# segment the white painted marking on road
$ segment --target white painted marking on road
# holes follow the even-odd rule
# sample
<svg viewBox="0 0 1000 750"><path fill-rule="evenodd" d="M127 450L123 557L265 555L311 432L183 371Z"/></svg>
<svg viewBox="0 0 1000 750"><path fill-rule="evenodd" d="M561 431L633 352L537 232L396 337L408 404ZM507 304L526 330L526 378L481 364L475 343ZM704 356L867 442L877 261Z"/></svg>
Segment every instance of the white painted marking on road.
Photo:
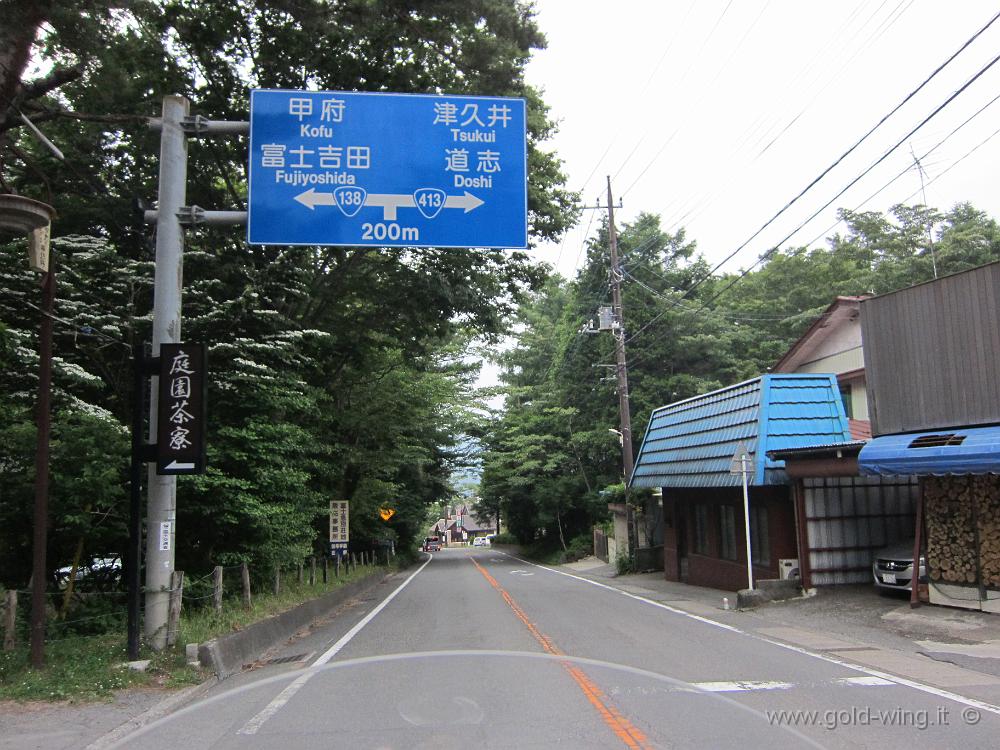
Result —
<svg viewBox="0 0 1000 750"><path fill-rule="evenodd" d="M431 561L434 557L429 555L427 560L396 589L325 652L314 661L309 670L291 683L263 709L239 729L237 735L252 735L257 733L261 726L275 714L315 675L318 668L330 661L345 645L386 607Z"/></svg>
<svg viewBox="0 0 1000 750"><path fill-rule="evenodd" d="M707 624L791 651L862 673L870 677L880 678L890 683L907 687L995 715L1000 715L1000 706L964 696L913 680L859 665L825 654L817 653L798 646L775 640L669 606L644 597L626 592L611 586L519 558L512 555L507 556L526 564L599 587L700 622Z"/></svg>
<svg viewBox="0 0 1000 750"><path fill-rule="evenodd" d="M280 692L266 707L253 717L242 727L238 730L237 734L244 735L254 735L264 723L268 720L284 706L311 677L312 673L307 672L297 678Z"/></svg>
<svg viewBox="0 0 1000 750"><path fill-rule="evenodd" d="M610 689L610 695L624 695L629 694L650 695L656 693L694 692L725 693L817 688L823 685L854 687L893 686L897 684L884 679L867 676L838 678L822 683L797 683L778 681L757 681L747 680L696 682L683 686L672 685L668 687L656 686L651 688L647 686L615 686Z"/></svg>
<svg viewBox="0 0 1000 750"><path fill-rule="evenodd" d="M715 682L702 682L692 683L692 686L704 692L742 692L766 690L787 690L796 686L792 683L775 681L717 681Z"/></svg>
<svg viewBox="0 0 1000 750"><path fill-rule="evenodd" d="M533 576L535 573L519 569L509 571L509 574L513 575L524 576Z"/></svg>
<svg viewBox="0 0 1000 750"><path fill-rule="evenodd" d="M879 677L866 675L865 676L844 678L834 680L835 684L854 686L879 686L892 685L897 684L889 680Z"/></svg>

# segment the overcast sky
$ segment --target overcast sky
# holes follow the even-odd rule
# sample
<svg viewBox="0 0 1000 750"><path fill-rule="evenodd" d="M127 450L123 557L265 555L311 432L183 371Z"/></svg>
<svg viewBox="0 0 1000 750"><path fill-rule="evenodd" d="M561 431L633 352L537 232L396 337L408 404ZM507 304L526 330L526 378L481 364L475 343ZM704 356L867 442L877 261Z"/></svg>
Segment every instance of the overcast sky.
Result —
<svg viewBox="0 0 1000 750"><path fill-rule="evenodd" d="M549 145L563 158L570 189L581 190L587 205L604 198L607 175L624 205L615 215L620 226L642 211L658 214L665 229L683 228L712 263L733 252L927 78L1000 10L991 3L935 0L842 0L810 3L798 0L537 0L537 21L548 40L548 49L536 53L527 70L528 81L541 89L561 130ZM884 211L897 202L923 202L914 153L924 166L927 204L944 210L964 200L999 216L996 168L1000 147L1000 102L993 104L948 138L949 134L1000 93L1000 62L991 68L911 137L905 136L1000 53L1000 24L998 20L849 156L735 256L725 270L745 268L773 245L820 245L831 232L837 207ZM570 278L582 260L582 242L596 232L599 217L589 210L561 244L541 247L536 253ZM802 229L785 238L903 138L903 145ZM904 175L873 199L869 197L902 171ZM986 144L956 165L983 140Z"/></svg>

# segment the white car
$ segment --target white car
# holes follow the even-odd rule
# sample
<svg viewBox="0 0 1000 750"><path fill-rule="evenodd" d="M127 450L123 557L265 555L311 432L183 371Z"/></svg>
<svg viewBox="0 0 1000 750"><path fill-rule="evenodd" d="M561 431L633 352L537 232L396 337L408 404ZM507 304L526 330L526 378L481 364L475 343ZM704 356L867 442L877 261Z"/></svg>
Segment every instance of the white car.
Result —
<svg viewBox="0 0 1000 750"><path fill-rule="evenodd" d="M872 566L874 582L879 589L886 590L893 589L910 591L912 582L913 552L914 541L912 539L884 548L877 553ZM925 556L921 554L919 558L919 580L922 584L927 581Z"/></svg>
<svg viewBox="0 0 1000 750"><path fill-rule="evenodd" d="M490 546L490 541L488 537L477 537L473 539L472 546L477 547L486 547Z"/></svg>

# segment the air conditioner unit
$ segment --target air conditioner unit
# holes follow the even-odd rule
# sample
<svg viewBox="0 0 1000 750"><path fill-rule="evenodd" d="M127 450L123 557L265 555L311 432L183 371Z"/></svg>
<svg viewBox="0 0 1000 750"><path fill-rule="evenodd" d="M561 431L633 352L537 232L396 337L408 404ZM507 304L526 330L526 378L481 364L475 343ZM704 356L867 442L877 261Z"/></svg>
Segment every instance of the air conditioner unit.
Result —
<svg viewBox="0 0 1000 750"><path fill-rule="evenodd" d="M799 559L779 559L779 578L783 580L800 578Z"/></svg>

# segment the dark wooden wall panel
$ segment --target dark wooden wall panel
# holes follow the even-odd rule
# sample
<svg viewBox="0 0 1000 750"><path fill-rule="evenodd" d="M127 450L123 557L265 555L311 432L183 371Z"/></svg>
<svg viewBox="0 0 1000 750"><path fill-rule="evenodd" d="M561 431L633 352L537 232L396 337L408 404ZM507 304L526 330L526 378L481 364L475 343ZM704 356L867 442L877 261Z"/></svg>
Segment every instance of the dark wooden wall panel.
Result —
<svg viewBox="0 0 1000 750"><path fill-rule="evenodd" d="M874 435L1000 423L1000 263L993 264L861 302L861 318L870 415Z"/></svg>

